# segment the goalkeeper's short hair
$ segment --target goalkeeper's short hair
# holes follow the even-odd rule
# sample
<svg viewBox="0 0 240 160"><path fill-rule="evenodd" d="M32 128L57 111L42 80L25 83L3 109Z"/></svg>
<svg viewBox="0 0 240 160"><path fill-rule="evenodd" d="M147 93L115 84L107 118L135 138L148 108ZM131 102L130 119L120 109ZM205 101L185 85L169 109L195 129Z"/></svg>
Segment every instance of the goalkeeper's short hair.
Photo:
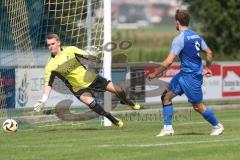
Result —
<svg viewBox="0 0 240 160"><path fill-rule="evenodd" d="M60 41L60 39L58 35L54 33L50 33L52 34L48 34L45 39L45 42L47 39L51 39L54 38L59 41Z"/></svg>

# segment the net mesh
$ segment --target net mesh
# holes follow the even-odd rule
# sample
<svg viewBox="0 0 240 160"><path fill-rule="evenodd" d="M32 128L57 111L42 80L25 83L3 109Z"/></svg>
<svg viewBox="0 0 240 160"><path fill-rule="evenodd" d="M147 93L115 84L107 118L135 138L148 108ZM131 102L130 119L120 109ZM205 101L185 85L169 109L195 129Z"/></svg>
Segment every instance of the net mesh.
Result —
<svg viewBox="0 0 240 160"><path fill-rule="evenodd" d="M43 23L41 33L44 37L48 33L58 33L62 40L63 45L74 45L79 47L84 48L88 46L92 46L101 47L103 42L103 12L102 8L103 2L98 0L74 0L68 1L64 0L52 1L46 0L44 4L44 12L45 18L43 19Z"/></svg>
<svg viewBox="0 0 240 160"><path fill-rule="evenodd" d="M46 51L45 40L45 36L51 33L55 33L60 36L63 45L72 45L84 49L93 50L97 48L97 50L102 50L103 40L103 0L27 0L4 0L0 2L0 16L1 14L0 26L1 33L0 40L0 118L12 117L11 112L6 112L12 109L17 110L25 109L31 107L34 102L41 98L43 83L44 71L44 67L50 54Z"/></svg>

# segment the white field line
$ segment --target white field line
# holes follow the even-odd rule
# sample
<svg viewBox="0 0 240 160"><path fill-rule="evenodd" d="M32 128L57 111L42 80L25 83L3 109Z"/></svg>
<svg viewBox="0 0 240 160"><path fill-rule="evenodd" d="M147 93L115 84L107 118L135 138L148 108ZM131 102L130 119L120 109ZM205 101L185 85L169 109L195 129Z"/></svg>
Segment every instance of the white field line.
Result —
<svg viewBox="0 0 240 160"><path fill-rule="evenodd" d="M198 121L196 122L192 122L182 123L178 123L177 126L187 125L196 124L204 124L206 123L207 125L207 122L203 121L202 122ZM53 124L49 125L45 125L37 126L38 128L53 127L62 126L66 126L66 124ZM223 120L223 122L235 122L240 121L240 119L231 119L227 120ZM78 126L86 124L87 123L78 123L74 124L71 124L71 126ZM28 131L33 130L35 129L23 129L22 131L21 129L21 133L23 131ZM153 122L147 122L146 126L147 125L151 125L152 123L156 123L155 121Z"/></svg>
<svg viewBox="0 0 240 160"><path fill-rule="evenodd" d="M181 123L176 124L178 125L183 125L196 124L206 124L204 123L208 124L207 123L204 119L201 123L200 121L195 122L191 122ZM222 121L224 125L224 121L225 122L235 122L240 121L240 119L229 119L227 120L221 120L220 123L222 123Z"/></svg>
<svg viewBox="0 0 240 160"><path fill-rule="evenodd" d="M18 148L40 148L38 149L45 148L43 149L48 148L71 148L75 147L71 144L63 144L59 145L55 144L46 144L48 145L44 144L31 145L21 144L12 145L8 144L4 144L0 146L2 147L10 149L8 148L15 148L13 149Z"/></svg>
<svg viewBox="0 0 240 160"><path fill-rule="evenodd" d="M154 147L167 146L180 145L197 144L214 143L226 142L230 142L235 141L233 142L240 141L240 138L236 138L234 139L229 139L217 140L197 141L188 141L172 142L163 143L151 144L123 144L113 145L109 144L101 145L97 145L97 147L102 148L120 147L122 147L136 148L149 147Z"/></svg>
<svg viewBox="0 0 240 160"><path fill-rule="evenodd" d="M49 127L62 126L67 126L66 124L50 124L48 125L42 125L36 126L40 128ZM72 126L77 126L85 124L86 123L76 123L74 124L68 124L68 126Z"/></svg>
<svg viewBox="0 0 240 160"><path fill-rule="evenodd" d="M86 124L84 123L75 123L73 124L68 125L64 124L55 124L43 125L35 126L38 128L45 128L50 127L65 126L78 126ZM36 129L30 128L28 129L21 129L21 132L26 131L32 131Z"/></svg>
<svg viewBox="0 0 240 160"><path fill-rule="evenodd" d="M197 124L203 124L207 123L207 122L203 120L202 122L198 121L194 122L178 123L177 125L182 125ZM49 125L42 125L36 126L40 128L49 127L62 126L66 126L66 124L51 124ZM223 122L235 122L240 121L240 119L231 119L227 120L223 120ZM77 126L82 125L87 123L73 123L75 124L71 124L71 126ZM157 121L153 121L154 123Z"/></svg>
<svg viewBox="0 0 240 160"><path fill-rule="evenodd" d="M107 144L101 145L97 145L94 147L100 148L104 148L121 147L136 148L153 147L170 146L177 145L181 145L198 144L216 143L227 142L232 142L240 141L240 138L234 138L236 139L231 139L215 140L209 141L211 140L203 141L189 141L171 142L164 143L150 144L127 144L111 145ZM51 144L45 145L47 144L38 144L37 146L35 145L30 145L22 144L16 145L2 144L4 145L0 147L17 148L71 148L75 147L75 145L69 144L64 144L66 145L60 144L62 145Z"/></svg>
<svg viewBox="0 0 240 160"><path fill-rule="evenodd" d="M182 125L198 124L207 124L209 123L204 120L204 119L201 121L194 121L196 122L192 121L183 123L179 122L178 121L177 126ZM220 123L222 123L222 121L224 125L224 122L237 122L240 121L240 119L229 119L227 120L221 120ZM156 123L156 121L146 121L147 124L152 123ZM176 122L173 122L173 126L174 124ZM161 122L163 121L158 121ZM140 120L139 122L141 122Z"/></svg>

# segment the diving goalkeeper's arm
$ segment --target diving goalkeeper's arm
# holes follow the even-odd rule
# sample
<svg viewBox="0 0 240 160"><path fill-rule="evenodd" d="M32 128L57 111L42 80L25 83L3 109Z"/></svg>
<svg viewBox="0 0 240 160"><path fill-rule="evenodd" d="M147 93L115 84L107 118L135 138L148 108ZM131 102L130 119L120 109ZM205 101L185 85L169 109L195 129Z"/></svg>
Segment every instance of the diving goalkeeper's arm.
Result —
<svg viewBox="0 0 240 160"><path fill-rule="evenodd" d="M100 63L102 62L101 57L100 59L99 55L100 57L102 52L97 50L98 51L93 50L91 51L87 50L83 50L78 48L75 50L75 54L77 58L80 58L80 62L82 60L86 60L90 62L94 62L95 64L95 62Z"/></svg>
<svg viewBox="0 0 240 160"><path fill-rule="evenodd" d="M45 85L44 90L44 92L42 96L42 99L37 102L34 106L34 111L40 112L43 107L45 106L45 102L46 102L49 96L51 90L51 86Z"/></svg>

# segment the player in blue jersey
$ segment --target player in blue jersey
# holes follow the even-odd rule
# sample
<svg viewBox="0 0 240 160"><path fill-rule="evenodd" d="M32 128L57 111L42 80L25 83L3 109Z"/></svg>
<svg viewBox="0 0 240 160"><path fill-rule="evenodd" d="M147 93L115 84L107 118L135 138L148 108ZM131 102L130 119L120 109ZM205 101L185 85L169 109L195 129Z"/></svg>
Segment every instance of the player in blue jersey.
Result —
<svg viewBox="0 0 240 160"><path fill-rule="evenodd" d="M156 68L154 72L148 75L148 79L152 79L161 76L166 69L171 65L177 56L180 58L181 66L180 71L170 82L168 89L162 95L161 100L162 98L163 112L164 126L160 133L156 136L162 136L173 135L174 131L172 126L173 108L172 99L178 95L185 94L192 105L195 111L199 112L203 117L207 121L212 125L212 130L210 135L220 135L224 129L222 125L218 121L212 110L208 107L202 102L203 98L202 88L201 88L203 81L203 76L210 76L213 74L209 68L212 62L212 52L199 34L193 31L188 28L190 17L186 10L177 10L175 17L176 29L181 33L173 39L171 50L168 56L163 62L160 67ZM201 50L205 53L206 61L206 66L204 69L201 59L199 55Z"/></svg>

